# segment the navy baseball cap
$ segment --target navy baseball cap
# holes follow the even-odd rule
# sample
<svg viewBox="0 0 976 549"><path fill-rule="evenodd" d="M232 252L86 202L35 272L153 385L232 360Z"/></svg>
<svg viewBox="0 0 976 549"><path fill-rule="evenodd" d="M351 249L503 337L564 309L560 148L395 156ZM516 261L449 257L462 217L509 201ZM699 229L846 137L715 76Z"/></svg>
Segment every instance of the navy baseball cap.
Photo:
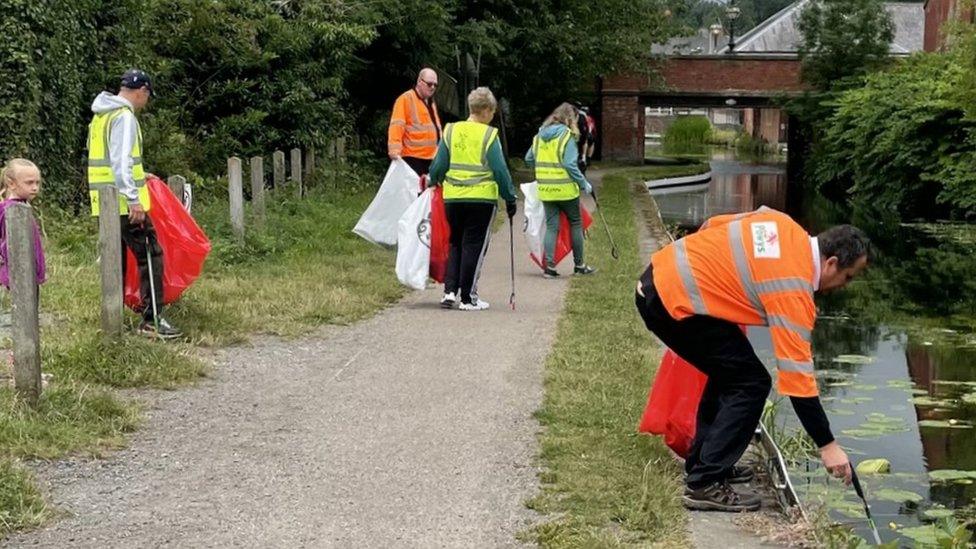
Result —
<svg viewBox="0 0 976 549"><path fill-rule="evenodd" d="M151 80L148 74L141 70L137 69L129 69L121 76L121 86L126 88L135 89L139 89L146 87L149 91L151 96L155 96L153 89Z"/></svg>

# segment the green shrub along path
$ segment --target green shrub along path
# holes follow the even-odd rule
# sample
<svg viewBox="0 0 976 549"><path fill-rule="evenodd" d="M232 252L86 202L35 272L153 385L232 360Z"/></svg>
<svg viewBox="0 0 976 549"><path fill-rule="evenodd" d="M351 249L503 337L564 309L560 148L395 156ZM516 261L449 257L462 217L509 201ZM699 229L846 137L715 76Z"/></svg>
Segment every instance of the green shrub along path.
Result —
<svg viewBox="0 0 976 549"><path fill-rule="evenodd" d="M594 277L573 279L560 320L555 344L546 361L545 400L537 415L545 430L541 438L542 492L527 504L545 515L541 523L521 535L546 547L604 547L640 545L656 542L672 546L688 546L687 516L680 503L680 471L659 439L636 435L636 427L646 401L648 386L661 352L643 326L633 306L636 281L647 259L638 255L637 230L631 192L632 182L696 172L695 165L615 170L602 178L598 198L621 254L619 262L611 259L609 243L598 215L588 234L587 261L601 269Z"/></svg>

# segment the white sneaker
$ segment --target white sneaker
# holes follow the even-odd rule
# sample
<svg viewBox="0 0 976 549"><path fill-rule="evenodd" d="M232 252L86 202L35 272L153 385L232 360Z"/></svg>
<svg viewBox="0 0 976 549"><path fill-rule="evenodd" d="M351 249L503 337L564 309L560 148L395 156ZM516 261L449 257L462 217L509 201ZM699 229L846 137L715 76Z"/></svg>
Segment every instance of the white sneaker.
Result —
<svg viewBox="0 0 976 549"><path fill-rule="evenodd" d="M455 292L449 292L444 294L440 302L441 307L445 309L449 309L453 308L457 300Z"/></svg>
<svg viewBox="0 0 976 549"><path fill-rule="evenodd" d="M458 309L465 311L476 311L485 310L489 309L490 305L487 301L481 300L480 299L469 304L461 303Z"/></svg>

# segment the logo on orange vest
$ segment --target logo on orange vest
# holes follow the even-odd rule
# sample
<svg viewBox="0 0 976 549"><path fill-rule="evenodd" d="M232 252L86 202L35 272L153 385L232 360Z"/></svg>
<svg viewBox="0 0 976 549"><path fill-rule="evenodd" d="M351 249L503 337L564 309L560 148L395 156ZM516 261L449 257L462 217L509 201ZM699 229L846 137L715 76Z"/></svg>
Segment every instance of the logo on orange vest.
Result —
<svg viewBox="0 0 976 549"><path fill-rule="evenodd" d="M778 234L778 230L776 222L759 222L751 224L751 229L753 240L754 258L768 258L779 259L781 255L780 252L780 244Z"/></svg>

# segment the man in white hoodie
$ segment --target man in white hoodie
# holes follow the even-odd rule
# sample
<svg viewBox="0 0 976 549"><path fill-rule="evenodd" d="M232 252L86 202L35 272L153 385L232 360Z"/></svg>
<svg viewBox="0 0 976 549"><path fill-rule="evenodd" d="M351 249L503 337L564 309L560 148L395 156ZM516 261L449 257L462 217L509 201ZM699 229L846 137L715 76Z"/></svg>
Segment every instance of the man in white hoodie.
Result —
<svg viewBox="0 0 976 549"><path fill-rule="evenodd" d="M116 96L108 92L99 93L92 105L93 117L89 130L89 142L88 176L93 216L99 215L98 189L113 185L119 190L119 209L123 244L133 252L139 268L143 320L139 327L140 333L165 339L177 338L183 334L162 317L163 293L163 252L157 240L150 216L151 203L142 161L142 133L135 113L144 108L153 94L151 80L145 72L132 68L122 75L119 92ZM124 274L125 257L123 253L122 266ZM155 299L150 295L155 288Z"/></svg>

